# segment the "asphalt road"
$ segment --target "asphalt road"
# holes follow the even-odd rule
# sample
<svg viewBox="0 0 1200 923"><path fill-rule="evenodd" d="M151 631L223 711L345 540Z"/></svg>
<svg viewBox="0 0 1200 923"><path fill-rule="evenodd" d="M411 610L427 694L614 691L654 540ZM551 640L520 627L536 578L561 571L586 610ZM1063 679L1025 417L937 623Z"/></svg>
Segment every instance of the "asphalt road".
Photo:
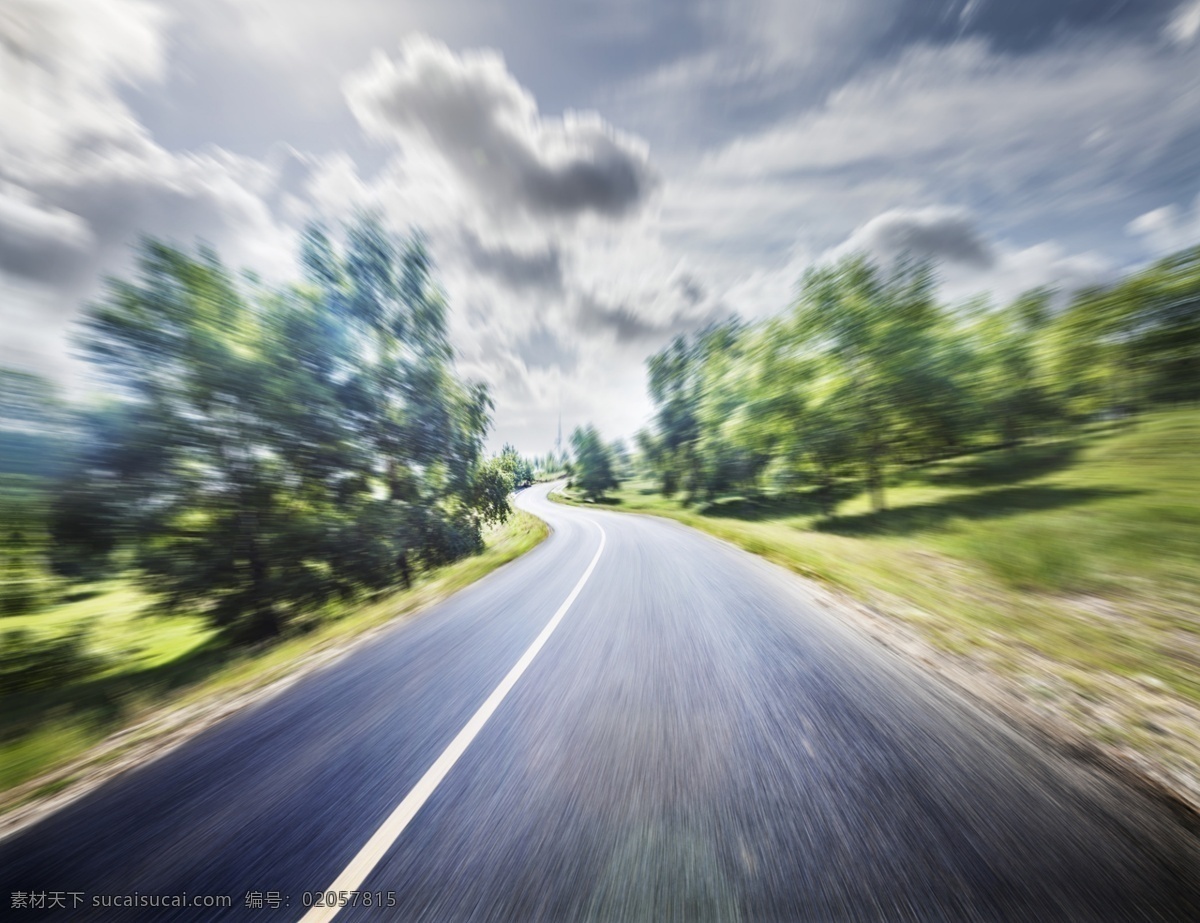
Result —
<svg viewBox="0 0 1200 923"><path fill-rule="evenodd" d="M1038 750L815 606L797 580L760 560L672 522L550 504L542 486L523 493L519 504L548 520L555 532L536 550L368 646L0 844L0 899L9 919L143 919L292 921L305 916L305 894L323 891L358 866L361 892L394 906L343 908L336 920L510 921L904 920L1200 920L1200 850L1155 805L1098 773ZM229 896L231 908L97 908L111 896ZM10 909L14 891L64 895L65 911ZM247 907L246 894L262 894L265 907Z"/></svg>

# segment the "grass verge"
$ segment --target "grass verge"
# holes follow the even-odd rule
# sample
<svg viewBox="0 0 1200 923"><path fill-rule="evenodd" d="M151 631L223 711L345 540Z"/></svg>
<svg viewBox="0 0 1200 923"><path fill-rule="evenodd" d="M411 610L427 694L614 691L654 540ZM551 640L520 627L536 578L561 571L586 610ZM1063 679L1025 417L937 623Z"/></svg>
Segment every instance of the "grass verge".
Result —
<svg viewBox="0 0 1200 923"><path fill-rule="evenodd" d="M650 483L632 481L603 502L609 508L666 516L727 540L851 597L878 620L935 653L935 662L986 678L1040 714L1069 721L1091 741L1153 766L1156 774L1200 804L1200 464L1200 410L1186 409L1149 415L1133 424L967 456L898 473L888 493L889 510L873 513L864 494L846 497L832 516L823 514L817 498L803 491L763 496L728 496L690 508L656 494Z"/></svg>
<svg viewBox="0 0 1200 923"><path fill-rule="evenodd" d="M48 637L69 637L85 628L88 655L100 667L69 681L4 697L0 712L0 814L11 812L84 781L93 780L190 734L249 702L266 686L334 658L366 634L429 607L535 547L549 534L544 522L518 509L508 521L485 536L484 552L418 578L412 588L330 613L305 633L253 648L226 648L200 618L156 613L149 598L127 582L115 581L87 588L70 601L33 615L0 618L0 631L35 630Z"/></svg>

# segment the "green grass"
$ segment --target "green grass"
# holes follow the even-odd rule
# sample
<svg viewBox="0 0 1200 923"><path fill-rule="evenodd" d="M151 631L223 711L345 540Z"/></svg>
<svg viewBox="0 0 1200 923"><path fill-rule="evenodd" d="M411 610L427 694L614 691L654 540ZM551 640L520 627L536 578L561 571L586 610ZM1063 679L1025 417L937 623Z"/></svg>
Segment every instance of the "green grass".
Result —
<svg viewBox="0 0 1200 923"><path fill-rule="evenodd" d="M389 594L370 602L328 611L312 630L255 648L228 647L200 616L164 614L155 608L153 599L128 581L116 580L75 589L71 600L29 615L0 617L0 633L21 630L43 639L62 639L78 633L83 636L90 666L86 673L56 684L5 696L0 703L0 792L0 810L10 809L31 796L18 786L79 760L88 750L129 725L216 697L239 695L284 676L315 653L345 644L357 635L433 604L536 546L549 533L544 522L519 510L506 523L485 537L485 552L418 578L412 589ZM57 778L44 778L36 794L47 794L65 784ZM111 761L112 753L96 754L97 762Z"/></svg>
<svg viewBox="0 0 1200 923"><path fill-rule="evenodd" d="M605 501L612 508L664 515L701 529L852 595L942 650L1039 690L1047 682L1061 691L1060 708L1068 701L1102 702L1107 712L1093 732L1129 743L1146 702L1130 692L1136 687L1153 689L1157 697L1200 706L1200 410L1186 409L1150 414L1132 424L1084 432L1005 450L1001 448L892 474L886 511L873 512L867 496L846 487L833 515L824 516L814 495L803 490L770 496L728 496L690 508L657 495L649 482L630 482ZM1200 730L1189 750L1193 766L1200 766Z"/></svg>

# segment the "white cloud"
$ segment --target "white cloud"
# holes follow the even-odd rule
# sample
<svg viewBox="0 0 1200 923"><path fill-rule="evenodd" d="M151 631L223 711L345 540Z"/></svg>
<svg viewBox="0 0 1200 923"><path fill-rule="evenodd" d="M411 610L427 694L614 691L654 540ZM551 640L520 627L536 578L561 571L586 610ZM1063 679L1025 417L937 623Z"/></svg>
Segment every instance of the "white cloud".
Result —
<svg viewBox="0 0 1200 923"><path fill-rule="evenodd" d="M498 440L511 439L530 451L547 449L561 396L567 428L591 418L612 435L629 432L646 412L643 357L676 332L691 330L734 309L757 318L785 309L805 268L840 245L888 256L907 251L941 258L945 293L955 298L990 289L1001 300L1046 281L1068 287L1105 276L1137 245L1111 231L1126 225L1149 253L1196 240L1200 219L1175 205L1128 220L1163 199L1144 199L1150 186L1169 174L1173 183L1200 127L1200 3L1179 3L1158 43L1107 32L1059 32L1036 49L1009 56L981 40L904 47L920 19L903 0L796 3L789 0L653 4L592 2L568 15L544 0L485 6L470 0L351 0L336 6L316 0L6 0L0 14L0 268L8 348L58 362L66 319L102 273L127 271L127 243L138 232L212 241L230 262L282 275L291 271L291 229L317 213L337 221L363 206L381 209L398 231L425 229L452 307L452 335L467 371L490 379L498 402ZM991 27L1002 7L946 2L936 36ZM459 49L486 40L488 49L459 52L420 36L362 66L368 48L416 31L437 35ZM604 115L557 112L572 104L603 107ZM276 138L287 138L260 160L230 150L261 152ZM228 149L194 146L210 130ZM653 162L646 143L615 124L655 141ZM352 118L378 142L366 146Z"/></svg>
<svg viewBox="0 0 1200 923"><path fill-rule="evenodd" d="M721 0L686 6L687 18L677 26L682 31L698 30L701 38L673 58L628 77L601 96L617 115L646 131L653 131L657 148L690 157L695 148L729 140L753 125L768 124L775 116L809 106L856 72L875 47L903 16L905 0L845 0L817 3L788 0Z"/></svg>
<svg viewBox="0 0 1200 923"><path fill-rule="evenodd" d="M188 245L199 236L216 245L235 265L251 265L268 276L290 267L290 237L263 199L271 193L278 171L266 164L215 148L200 152L171 152L156 143L119 95L122 85L140 86L163 78L166 17L161 8L136 0L94 0L85 4L58 0L17 0L0 11L0 69L7 77L0 112L0 266L6 291L0 313L5 328L18 328L33 311L48 334L24 338L21 350L29 362L64 370L60 355L64 330L84 299L95 292L101 275L128 269L129 245L139 233L171 238Z"/></svg>
<svg viewBox="0 0 1200 923"><path fill-rule="evenodd" d="M1174 205L1165 206L1143 214L1132 221L1127 227L1128 232L1143 239L1155 252L1162 253L1182 249L1200 244L1200 197L1196 198L1189 212Z"/></svg>
<svg viewBox="0 0 1200 923"><path fill-rule="evenodd" d="M798 246L774 262L752 267L737 274L727 283L724 299L744 317L760 319L780 313L794 302L798 283L804 273L815 261L815 256L804 247Z"/></svg>
<svg viewBox="0 0 1200 923"><path fill-rule="evenodd" d="M1200 32L1200 0L1184 0L1177 8L1165 27L1164 33L1169 42L1178 45L1189 45L1193 43Z"/></svg>
<svg viewBox="0 0 1200 923"><path fill-rule="evenodd" d="M880 214L854 231L844 242L821 255L820 262L837 259L851 253L862 253L884 265L903 255L933 260L943 297L956 302L984 294L1003 304L1032 288L1048 287L1066 295L1080 288L1107 280L1116 268L1101 255L1092 252L1070 253L1057 241L1044 241L1024 247L988 236L980 226L978 218L967 209L933 206L920 209L897 209Z"/></svg>
<svg viewBox="0 0 1200 923"><path fill-rule="evenodd" d="M1152 50L1130 46L1069 48L1037 56L1009 59L972 39L943 47L915 48L896 63L850 83L831 95L825 105L757 134L737 140L706 159L705 169L717 176L746 179L863 167L923 175L948 185L969 178L1015 194L1032 190L1031 175L1053 172L1060 183L1077 183L1120 167L1127 170L1160 154L1167 143L1200 126L1200 75L1192 59L1159 60Z"/></svg>
<svg viewBox="0 0 1200 923"><path fill-rule="evenodd" d="M835 3L798 3L793 0L749 0L745 3L719 5L719 20L723 31L735 30L743 33L754 48L776 62L785 62L792 66L808 64L824 64L850 48L859 49L888 28L902 9L897 0L845 0Z"/></svg>
<svg viewBox="0 0 1200 923"><path fill-rule="evenodd" d="M0 73L5 74L5 92L0 95L0 160L9 174L35 176L70 168L75 157L101 144L132 147L144 142L144 133L117 94L118 87L160 79L164 64L162 32L165 21L161 8L135 0L91 0L85 4L62 0L14 0L0 9Z"/></svg>
<svg viewBox="0 0 1200 923"><path fill-rule="evenodd" d="M90 241L90 234L85 223L76 215L62 209L41 205L29 191L8 183L0 186L0 226L5 234L30 238L35 241L58 240L71 247L83 247Z"/></svg>
<svg viewBox="0 0 1200 923"><path fill-rule="evenodd" d="M613 433L629 433L646 416L642 357L675 334L703 325L719 308L716 299L677 255L664 248L657 224L656 178L643 143L616 130L595 114L545 118L532 94L515 80L498 54L487 49L456 54L439 43L419 37L406 42L395 61L381 56L346 80L347 98L366 128L398 146L393 156L374 175L365 175L345 153L306 159L308 172L287 209L296 222L316 213L342 220L362 206L380 209L396 231L418 227L427 234L451 305L451 333L463 372L488 380L499 409L497 440L512 440L530 451L543 451L561 399L567 428L590 419Z"/></svg>
<svg viewBox="0 0 1200 923"><path fill-rule="evenodd" d="M919 47L846 83L820 106L784 117L775 125L724 144L675 173L663 191L659 228L672 249L704 267L712 285L737 307L756 315L786 306L808 256L850 246L888 257L905 250L942 259L947 291L975 293L992 287L1002 300L1032 285L1055 283L1068 288L1100 279L1126 258L1100 255L1089 242L1071 248L1056 240L1065 228L1083 228L1085 239L1095 219L1122 224L1121 209L1156 164L1177 162L1177 150L1200 129L1200 68L1191 52L1168 53L1139 45L1061 45L1035 55L1005 56L976 41L962 41L938 48ZM988 231L973 227L975 214L987 215Z"/></svg>
<svg viewBox="0 0 1200 923"><path fill-rule="evenodd" d="M893 209L873 218L855 231L839 251L843 252L864 251L884 261L890 261L905 255L918 259L929 259L939 263L948 263L978 270L993 267L996 257L991 246L982 236L973 217L965 209L932 206L918 209Z"/></svg>
<svg viewBox="0 0 1200 923"><path fill-rule="evenodd" d="M970 25L977 17L982 10L983 6L983 0L966 0L961 9L958 15L959 22L964 26Z"/></svg>
<svg viewBox="0 0 1200 923"><path fill-rule="evenodd" d="M965 271L960 267L948 264L941 267L942 295L951 300L962 300L978 295L990 296L995 302L1002 304L1010 302L1024 292L1037 288L1050 288L1066 298L1079 289L1110 281L1118 269L1106 256L1093 252L1072 253L1055 241L1045 241L1026 247L1018 247L1006 242L994 243L996 258L993 266L984 272Z"/></svg>
<svg viewBox="0 0 1200 923"><path fill-rule="evenodd" d="M519 212L538 218L572 218L588 213L617 218L638 209L657 185L645 144L610 127L595 113L565 113L561 119L542 118L533 96L510 75L501 56L490 50L468 51L459 56L441 43L420 35L408 39L395 60L378 53L370 65L346 80L346 93L352 109L367 130L442 159L488 208Z"/></svg>

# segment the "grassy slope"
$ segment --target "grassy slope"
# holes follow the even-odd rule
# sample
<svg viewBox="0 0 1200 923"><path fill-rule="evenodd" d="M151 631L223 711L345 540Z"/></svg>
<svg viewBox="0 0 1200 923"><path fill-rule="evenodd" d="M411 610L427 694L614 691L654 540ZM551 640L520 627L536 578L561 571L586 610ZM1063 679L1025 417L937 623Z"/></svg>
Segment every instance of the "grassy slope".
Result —
<svg viewBox="0 0 1200 923"><path fill-rule="evenodd" d="M973 670L983 666L1034 705L1072 719L1094 738L1148 755L1193 780L1200 777L1200 498L1200 411L1189 409L1156 414L1123 428L956 459L910 472L888 491L889 511L873 514L864 495L845 500L831 519L824 519L804 493L763 498L726 498L692 510L654 494L649 484L630 483L610 500L616 508L666 515L736 543L796 571L842 589Z"/></svg>
<svg viewBox="0 0 1200 923"><path fill-rule="evenodd" d="M240 694L283 676L312 654L345 643L358 634L436 602L534 547L549 533L543 522L519 510L507 523L486 537L486 551L418 579L414 587L364 605L347 608L309 632L257 650L224 647L201 618L182 615L164 615L154 611L151 599L129 583L114 581L90 588L91 594L30 615L0 618L0 631L24 628L44 636L63 635L85 627L88 632L88 650L104 663L95 674L60 687L6 697L0 708L0 792L77 759L85 750L153 712L185 706L218 695ZM30 795L22 791L9 798L0 795L0 810L13 806ZM69 779L49 781L47 791L63 786Z"/></svg>

